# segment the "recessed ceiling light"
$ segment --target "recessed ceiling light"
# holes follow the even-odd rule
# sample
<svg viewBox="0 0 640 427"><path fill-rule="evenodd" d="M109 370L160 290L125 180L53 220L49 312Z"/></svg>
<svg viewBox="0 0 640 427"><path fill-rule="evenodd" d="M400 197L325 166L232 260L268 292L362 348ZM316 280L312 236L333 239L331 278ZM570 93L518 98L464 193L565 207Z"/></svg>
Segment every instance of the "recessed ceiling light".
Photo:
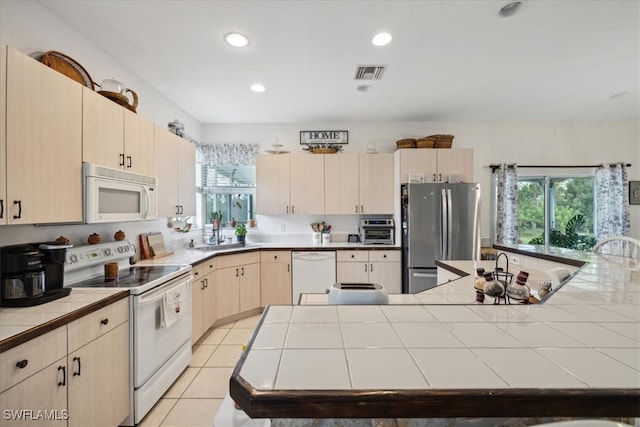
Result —
<svg viewBox="0 0 640 427"><path fill-rule="evenodd" d="M509 17L514 15L520 10L525 7L527 3L526 0L513 0L505 4L499 11L499 17Z"/></svg>
<svg viewBox="0 0 640 427"><path fill-rule="evenodd" d="M265 88L262 84L256 83L257 84L253 84L250 88L252 91L260 93L265 91L266 90Z"/></svg>
<svg viewBox="0 0 640 427"><path fill-rule="evenodd" d="M390 43L392 39L392 35L386 32L382 32L377 34L372 38L372 43L376 46L384 46Z"/></svg>
<svg viewBox="0 0 640 427"><path fill-rule="evenodd" d="M244 47L248 46L249 42L248 38L242 34L238 33L230 33L224 36L226 37L224 38L226 43L233 47Z"/></svg>
<svg viewBox="0 0 640 427"><path fill-rule="evenodd" d="M356 90L360 92L364 92L369 91L373 89L373 86L371 85L360 85L358 86L357 86Z"/></svg>

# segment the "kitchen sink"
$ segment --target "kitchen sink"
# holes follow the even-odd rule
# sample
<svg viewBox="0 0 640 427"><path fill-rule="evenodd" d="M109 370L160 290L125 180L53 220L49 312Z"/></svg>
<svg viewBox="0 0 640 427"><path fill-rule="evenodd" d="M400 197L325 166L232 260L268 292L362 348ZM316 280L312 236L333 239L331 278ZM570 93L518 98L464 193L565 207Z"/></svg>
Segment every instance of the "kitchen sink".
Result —
<svg viewBox="0 0 640 427"><path fill-rule="evenodd" d="M236 242L236 243L216 245L206 245L189 248L193 250L198 250L203 252L220 251L242 248L248 248L257 247L260 245L255 244L240 242Z"/></svg>

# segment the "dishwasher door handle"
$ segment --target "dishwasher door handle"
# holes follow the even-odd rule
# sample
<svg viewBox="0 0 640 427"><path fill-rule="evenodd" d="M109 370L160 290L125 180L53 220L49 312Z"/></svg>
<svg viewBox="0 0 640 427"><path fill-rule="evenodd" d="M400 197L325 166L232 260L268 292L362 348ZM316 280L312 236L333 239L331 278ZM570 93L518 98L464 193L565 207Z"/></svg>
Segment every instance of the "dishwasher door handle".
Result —
<svg viewBox="0 0 640 427"><path fill-rule="evenodd" d="M329 259L333 259L335 255L333 252L324 253L320 252L308 252L304 253L294 253L291 258L296 259L308 261L321 261Z"/></svg>

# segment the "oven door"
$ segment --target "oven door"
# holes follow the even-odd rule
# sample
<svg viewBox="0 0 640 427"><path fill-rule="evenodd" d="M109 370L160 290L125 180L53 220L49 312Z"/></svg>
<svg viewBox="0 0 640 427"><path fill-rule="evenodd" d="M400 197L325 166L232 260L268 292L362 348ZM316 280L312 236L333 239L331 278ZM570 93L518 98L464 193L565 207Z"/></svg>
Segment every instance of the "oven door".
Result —
<svg viewBox="0 0 640 427"><path fill-rule="evenodd" d="M136 389L142 385L187 342L191 341L192 323L191 305L192 301L191 274L177 278L140 295L133 296L133 354L134 360L133 371L134 375L133 382ZM168 327L162 327L161 312L163 308L164 293L185 284L187 290L184 296L184 304L176 321Z"/></svg>

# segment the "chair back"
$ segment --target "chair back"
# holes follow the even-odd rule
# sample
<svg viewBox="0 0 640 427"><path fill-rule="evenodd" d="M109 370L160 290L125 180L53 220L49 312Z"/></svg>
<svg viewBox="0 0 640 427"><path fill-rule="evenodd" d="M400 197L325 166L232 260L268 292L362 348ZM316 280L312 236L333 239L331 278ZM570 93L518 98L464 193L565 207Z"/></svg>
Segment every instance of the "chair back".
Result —
<svg viewBox="0 0 640 427"><path fill-rule="evenodd" d="M622 236L608 237L594 245L593 252L595 253L606 254L630 258L640 258L640 241L630 237Z"/></svg>

